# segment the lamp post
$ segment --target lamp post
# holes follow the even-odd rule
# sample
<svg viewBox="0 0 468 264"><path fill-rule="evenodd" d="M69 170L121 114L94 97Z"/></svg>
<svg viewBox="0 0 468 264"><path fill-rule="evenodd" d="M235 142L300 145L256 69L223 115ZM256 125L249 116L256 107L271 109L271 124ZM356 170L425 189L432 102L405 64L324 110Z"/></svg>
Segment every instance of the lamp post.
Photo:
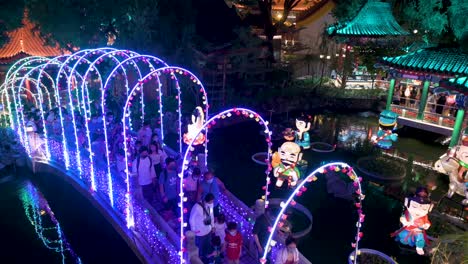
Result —
<svg viewBox="0 0 468 264"><path fill-rule="evenodd" d="M324 72L325 62L324 58L326 58L326 60L330 60L331 58L331 56L330 55L326 55L326 56L322 54L320 54L320 59L322 63L322 65L321 74L319 87L321 87L323 79Z"/></svg>

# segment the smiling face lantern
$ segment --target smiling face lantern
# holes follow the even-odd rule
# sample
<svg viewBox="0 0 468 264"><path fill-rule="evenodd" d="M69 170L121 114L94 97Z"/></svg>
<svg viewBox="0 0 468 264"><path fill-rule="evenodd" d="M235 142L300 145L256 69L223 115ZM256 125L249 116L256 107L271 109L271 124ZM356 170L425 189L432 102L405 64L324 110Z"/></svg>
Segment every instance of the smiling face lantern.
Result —
<svg viewBox="0 0 468 264"><path fill-rule="evenodd" d="M275 155L279 157L280 161L279 163L271 164L274 166L273 173L277 179L276 186L279 187L283 186L284 181L288 181L288 186L296 186L298 181L300 177L300 172L296 166L297 162L301 160L302 156L300 147L296 143L290 142L284 142L278 150L279 151Z"/></svg>
<svg viewBox="0 0 468 264"><path fill-rule="evenodd" d="M391 235L392 237L396 237L396 241L412 247L416 247L416 251L419 255L423 255L424 251L423 249L428 241L427 236L425 231L431 226L428 216L429 212L431 211L433 206L428 196L428 192L426 188L418 188L415 196L411 197L405 198L405 202L406 210L403 216L399 217L402 227Z"/></svg>
<svg viewBox="0 0 468 264"><path fill-rule="evenodd" d="M196 133L203 127L204 123L205 122L203 109L200 107L196 107L191 116L192 124L188 124L188 132L183 135L183 139L184 143L189 144L196 136L196 139L193 144L194 145L199 145L204 143L206 138L206 136L202 133L200 133L197 137Z"/></svg>

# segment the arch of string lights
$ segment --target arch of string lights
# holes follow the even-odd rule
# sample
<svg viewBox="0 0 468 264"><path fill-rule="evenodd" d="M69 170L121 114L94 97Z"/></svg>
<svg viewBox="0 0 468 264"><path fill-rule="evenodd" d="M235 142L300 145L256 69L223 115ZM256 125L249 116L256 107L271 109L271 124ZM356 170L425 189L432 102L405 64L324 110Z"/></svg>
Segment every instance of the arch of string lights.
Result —
<svg viewBox="0 0 468 264"><path fill-rule="evenodd" d="M361 231L361 227L364 221L365 217L362 210L362 202L364 198L364 194L362 192L361 184L362 178L357 176L353 168L347 164L342 162L332 162L321 166L313 171L299 183L289 196L287 200L281 202L280 206L281 208L272 227L269 227L270 234L266 243L264 246L264 252L260 262L266 264L267 256L271 248L275 243L272 243L274 237L277 229L282 226L287 218L285 211L289 205L295 205L296 201L293 199L297 196L301 196L308 189L304 186L310 182L317 180L317 174L325 174L330 172L337 173L344 173L353 181L353 185L355 189L356 199L355 206L357 210L358 219L356 225L356 230L357 228L355 239L351 246L354 250L354 254L350 255L350 260L355 264L357 263L357 256L359 253L359 242L363 235Z"/></svg>
<svg viewBox="0 0 468 264"><path fill-rule="evenodd" d="M5 82L0 88L1 103L6 107L2 114L5 119L8 112L10 126L16 131L28 154L32 155L26 124L24 94L28 92L34 101L34 106L38 109L43 128L42 138L45 146L46 160L60 163L89 187L90 192L104 194L109 204L122 216L128 227L145 233L146 238L152 248L164 253L168 261L172 262L177 259L177 250L150 220L144 207L136 201L131 202L128 153L125 157L127 178L123 180L112 176L111 169L109 142L107 133L108 129L105 118L107 111L106 99L112 89L116 93L113 80L120 75L124 83L127 100L122 121L124 125L123 133L126 139L130 129L133 129L130 117L131 105L135 103L136 90L139 91L141 111L141 119L144 120L145 112L143 86L156 82L157 99L159 103L159 123L161 127L161 139L164 140L163 98L163 82L159 80L162 74L167 75L170 83L174 83L177 90L178 108L178 131L181 132L182 104L182 88L177 78L189 78L192 85L197 85L204 112L208 114L208 98L205 90L199 79L187 70L179 67L171 67L157 57L139 54L131 51L108 48L81 50L75 54L60 56L55 58L33 57L24 58L13 64L7 73ZM90 96L91 89L98 90L100 95L100 110L96 110L103 118L101 124L106 145L107 168L98 168L95 163L89 124L91 120L91 106L95 106L96 102L92 102ZM46 123L47 106L51 110L56 106L57 120L60 124L53 128L56 136L52 138L48 130L53 130ZM81 130L77 126L76 114L82 115L85 121ZM86 150L78 139L84 134L84 145L90 146ZM182 152L182 138L179 132L179 151ZM127 140L123 140L127 150ZM144 86L147 90L153 88ZM205 144L205 155L207 150Z"/></svg>
<svg viewBox="0 0 468 264"><path fill-rule="evenodd" d="M130 107L132 106L133 100L143 93L143 85L149 82L153 79L159 80L159 76L163 74L169 74L171 79L176 80L176 74L189 77L191 81L199 87L199 90L202 94L202 103L206 106L204 112L208 115L208 98L205 90L200 80L192 73L184 68L169 66L165 66L152 71L139 80L137 84L131 89L128 97L123 109L123 116L122 120L123 126L124 150L127 154L129 151L129 141L128 137L130 133ZM131 174L129 168L130 161L128 155L125 156L127 189L127 226L131 228L134 224L133 214L131 212L131 205L130 178ZM181 110L182 106L181 95L181 88L176 81L178 104L178 109L179 121L182 117ZM181 122L179 122L179 144L180 152L182 152L182 141L181 134L182 136ZM158 86L157 90L161 93L162 85L158 80ZM207 153L207 146L205 141L205 153ZM158 101L162 101L160 97Z"/></svg>
<svg viewBox="0 0 468 264"><path fill-rule="evenodd" d="M272 143L271 142L271 132L268 126L268 121L265 121L259 114L252 110L244 108L233 108L221 112L215 115L206 121L190 142L184 154L182 169L179 175L180 203L178 204L180 211L180 216L179 220L181 224L180 227L180 249L179 254L181 263L185 263L184 256L185 249L184 246L184 240L185 236L184 229L188 225L186 224L184 214L188 213L188 209L184 207L184 203L187 199L184 194L184 186L183 182L185 170L188 169L189 160L191 156L191 152L194 150L193 145L197 138L206 128L210 128L215 125L216 125L217 121L237 116L253 119L262 126L263 126L268 148L268 156L266 162L269 163L272 151L271 150ZM271 171L271 167L269 165L266 171L265 170L266 175L265 196L263 197L266 202L269 194L268 187L270 179L269 175ZM226 209L226 213L233 213Z"/></svg>

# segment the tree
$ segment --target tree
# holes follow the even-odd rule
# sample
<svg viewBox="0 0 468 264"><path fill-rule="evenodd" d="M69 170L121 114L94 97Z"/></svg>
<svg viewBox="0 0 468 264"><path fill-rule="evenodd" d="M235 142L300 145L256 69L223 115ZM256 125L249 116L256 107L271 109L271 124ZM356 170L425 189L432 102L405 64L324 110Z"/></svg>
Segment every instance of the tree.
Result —
<svg viewBox="0 0 468 264"><path fill-rule="evenodd" d="M191 5L191 1L179 0L53 0L26 0L26 6L30 11L30 19L37 23L39 32L48 40L51 45L57 44L71 50L75 47L86 48L104 46L108 41L109 36L115 36L115 44L117 48L133 49L143 53L156 54L173 63L185 64L189 61L186 56L194 36L194 18L196 14ZM54 15L50 15L50 10L54 10Z"/></svg>
<svg viewBox="0 0 468 264"><path fill-rule="evenodd" d="M22 21L24 13L24 2L21 0L12 1L4 0L0 0L0 47L4 45L8 40L7 32L14 30L22 26Z"/></svg>
<svg viewBox="0 0 468 264"><path fill-rule="evenodd" d="M266 43L269 51L268 58L271 62L275 62L274 55L273 39L280 29L285 29L285 23L289 14L291 10L299 4L302 0L284 0L282 12L277 20L273 19L272 10L273 0L259 0L255 1L231 0L228 4L232 5L233 3L237 5L241 5L247 10L243 11L252 16L257 16L258 18L259 25L254 25L262 28L267 40ZM260 14L254 14L257 9Z"/></svg>

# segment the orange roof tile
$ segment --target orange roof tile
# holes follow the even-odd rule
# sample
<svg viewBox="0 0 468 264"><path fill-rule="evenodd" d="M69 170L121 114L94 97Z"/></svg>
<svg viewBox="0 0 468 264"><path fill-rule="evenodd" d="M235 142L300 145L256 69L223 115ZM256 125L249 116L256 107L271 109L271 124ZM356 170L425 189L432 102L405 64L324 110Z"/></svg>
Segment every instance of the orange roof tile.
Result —
<svg viewBox="0 0 468 264"><path fill-rule="evenodd" d="M51 57L60 55L65 54L69 54L71 53L58 47L59 46L54 47L46 45L44 40L39 36L39 33L34 31L35 26L32 22L28 20L26 12L25 13L25 17L23 19L23 26L13 31L7 33L9 41L0 48L0 59L8 59L17 56L21 54L26 54L32 56L38 56Z"/></svg>

